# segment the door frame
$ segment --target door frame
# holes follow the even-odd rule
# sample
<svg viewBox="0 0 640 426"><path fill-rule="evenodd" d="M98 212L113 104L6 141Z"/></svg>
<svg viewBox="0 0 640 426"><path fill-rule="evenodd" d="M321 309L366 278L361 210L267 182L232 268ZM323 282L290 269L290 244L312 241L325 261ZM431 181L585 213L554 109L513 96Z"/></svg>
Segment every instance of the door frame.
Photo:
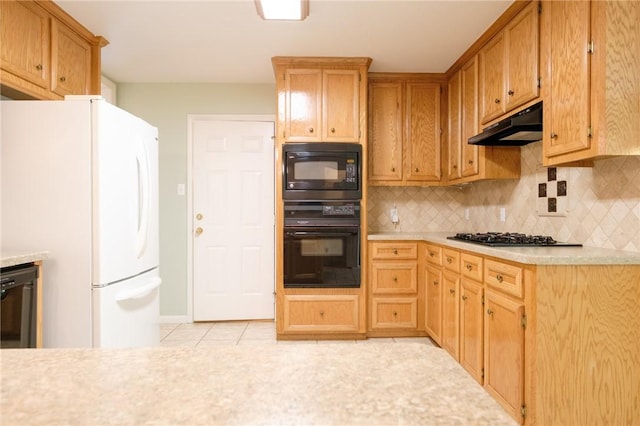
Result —
<svg viewBox="0 0 640 426"><path fill-rule="evenodd" d="M274 125L274 138L275 136L276 114L235 114L231 115L225 114L187 114L187 231L187 322L193 323L194 270L193 247L194 242L193 221L193 129L193 123L198 120L219 121L272 122ZM275 176L276 171L275 152L274 153L273 172ZM274 201L274 213L273 222L275 227L275 198ZM275 293L275 273L273 279ZM274 263L275 261L275 246L274 248Z"/></svg>

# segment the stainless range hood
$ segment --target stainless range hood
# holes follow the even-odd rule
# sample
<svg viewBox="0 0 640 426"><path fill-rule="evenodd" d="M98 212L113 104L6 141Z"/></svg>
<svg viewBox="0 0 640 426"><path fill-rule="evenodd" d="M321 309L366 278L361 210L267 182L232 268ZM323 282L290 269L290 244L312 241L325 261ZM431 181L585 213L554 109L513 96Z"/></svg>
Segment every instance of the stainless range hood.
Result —
<svg viewBox="0 0 640 426"><path fill-rule="evenodd" d="M538 141L542 139L542 102L534 105L484 129L480 134L469 138L468 143L473 145L496 146L521 146L533 142Z"/></svg>

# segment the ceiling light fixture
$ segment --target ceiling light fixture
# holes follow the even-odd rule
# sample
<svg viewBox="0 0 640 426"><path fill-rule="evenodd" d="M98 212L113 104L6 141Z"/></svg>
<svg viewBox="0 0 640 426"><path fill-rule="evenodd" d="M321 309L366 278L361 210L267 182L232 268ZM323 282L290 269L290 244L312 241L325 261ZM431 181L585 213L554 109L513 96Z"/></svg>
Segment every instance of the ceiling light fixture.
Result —
<svg viewBox="0 0 640 426"><path fill-rule="evenodd" d="M303 20L308 16L309 8L309 0L255 0L258 15L265 20Z"/></svg>

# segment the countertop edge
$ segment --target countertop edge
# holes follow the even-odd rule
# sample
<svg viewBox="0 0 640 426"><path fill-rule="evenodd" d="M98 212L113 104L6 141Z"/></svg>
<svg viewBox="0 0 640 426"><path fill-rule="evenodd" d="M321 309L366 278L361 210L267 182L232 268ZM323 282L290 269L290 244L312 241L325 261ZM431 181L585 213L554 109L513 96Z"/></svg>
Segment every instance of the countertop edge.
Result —
<svg viewBox="0 0 640 426"><path fill-rule="evenodd" d="M13 266L45 260L48 257L49 253L48 251L38 251L16 250L2 250L1 254L0 263L0 267L4 268Z"/></svg>
<svg viewBox="0 0 640 426"><path fill-rule="evenodd" d="M456 233L434 232L425 233L373 233L368 235L368 241L379 241L383 240L394 241L423 241L480 254L499 258L525 264L542 265L640 265L640 253L628 251L582 246L584 247L487 247L475 244L451 240L446 238Z"/></svg>

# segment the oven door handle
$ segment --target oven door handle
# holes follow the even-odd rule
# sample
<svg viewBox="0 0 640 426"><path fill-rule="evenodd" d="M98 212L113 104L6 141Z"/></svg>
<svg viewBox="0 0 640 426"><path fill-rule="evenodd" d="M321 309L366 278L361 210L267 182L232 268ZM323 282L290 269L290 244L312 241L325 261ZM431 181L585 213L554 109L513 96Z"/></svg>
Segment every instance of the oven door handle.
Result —
<svg viewBox="0 0 640 426"><path fill-rule="evenodd" d="M323 237L327 237L336 236L334 237L356 235L358 231L354 230L353 232L320 232L298 231L286 231L286 236L306 236Z"/></svg>

